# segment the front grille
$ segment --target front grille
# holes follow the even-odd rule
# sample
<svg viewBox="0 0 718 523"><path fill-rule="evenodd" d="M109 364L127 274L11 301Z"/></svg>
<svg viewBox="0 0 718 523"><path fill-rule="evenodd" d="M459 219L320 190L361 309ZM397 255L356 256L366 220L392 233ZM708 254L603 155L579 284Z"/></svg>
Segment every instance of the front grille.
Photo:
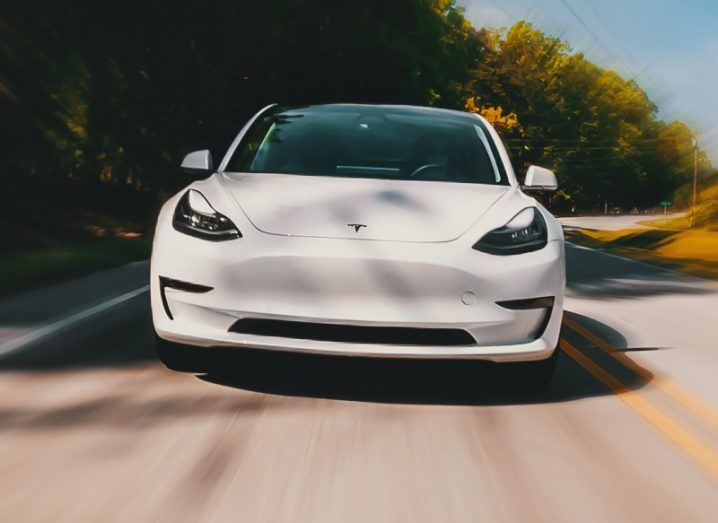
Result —
<svg viewBox="0 0 718 523"><path fill-rule="evenodd" d="M251 318L245 318L237 321L229 328L230 332L254 335L336 342L396 345L431 346L461 346L476 345L474 338L466 331L461 329L431 328L387 327L362 326L338 324L331 324Z"/></svg>

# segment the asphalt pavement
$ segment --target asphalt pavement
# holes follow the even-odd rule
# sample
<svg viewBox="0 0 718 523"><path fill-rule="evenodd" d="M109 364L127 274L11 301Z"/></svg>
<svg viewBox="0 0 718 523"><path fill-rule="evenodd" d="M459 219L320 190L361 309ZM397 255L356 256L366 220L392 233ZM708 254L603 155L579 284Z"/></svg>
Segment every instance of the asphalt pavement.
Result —
<svg viewBox="0 0 718 523"><path fill-rule="evenodd" d="M718 284L569 244L566 318L557 375L546 392L521 391L495 380L495 366L461 362L393 361L250 352L227 354L225 374L199 376L169 372L155 360L149 308L147 263L138 263L0 299L0 521L272 521L303 522L624 521L718 521Z"/></svg>

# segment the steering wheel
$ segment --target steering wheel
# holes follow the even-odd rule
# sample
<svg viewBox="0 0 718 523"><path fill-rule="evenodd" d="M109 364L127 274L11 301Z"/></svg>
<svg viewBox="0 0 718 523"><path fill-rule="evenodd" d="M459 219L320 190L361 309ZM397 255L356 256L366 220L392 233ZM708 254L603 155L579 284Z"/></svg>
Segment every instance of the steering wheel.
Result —
<svg viewBox="0 0 718 523"><path fill-rule="evenodd" d="M416 177L428 171L436 169L436 170L440 170L448 174L453 175L456 179L460 179L463 177L456 170L451 167L447 165L437 164L426 164L419 167L411 173L410 177Z"/></svg>

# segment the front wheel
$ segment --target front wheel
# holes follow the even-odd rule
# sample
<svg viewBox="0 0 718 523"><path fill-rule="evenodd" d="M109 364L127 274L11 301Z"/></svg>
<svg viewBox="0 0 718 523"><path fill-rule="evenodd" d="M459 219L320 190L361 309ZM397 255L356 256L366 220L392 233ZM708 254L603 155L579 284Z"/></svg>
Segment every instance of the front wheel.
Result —
<svg viewBox="0 0 718 523"><path fill-rule="evenodd" d="M174 371L195 373L204 372L208 369L208 360L204 350L196 347L168 341L161 338L155 334L155 343L157 355L162 363L169 369Z"/></svg>

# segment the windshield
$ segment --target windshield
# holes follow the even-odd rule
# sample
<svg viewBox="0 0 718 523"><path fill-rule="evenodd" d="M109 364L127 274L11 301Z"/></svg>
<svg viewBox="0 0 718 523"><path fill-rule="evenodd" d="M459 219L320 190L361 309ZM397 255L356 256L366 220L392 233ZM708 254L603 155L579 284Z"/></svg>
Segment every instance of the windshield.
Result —
<svg viewBox="0 0 718 523"><path fill-rule="evenodd" d="M315 106L301 109L278 110L260 118L245 136L230 160L226 170L233 172L256 172L324 176L458 182L462 183L507 184L506 179L498 165L489 140L477 118L407 109L396 109L373 106Z"/></svg>

